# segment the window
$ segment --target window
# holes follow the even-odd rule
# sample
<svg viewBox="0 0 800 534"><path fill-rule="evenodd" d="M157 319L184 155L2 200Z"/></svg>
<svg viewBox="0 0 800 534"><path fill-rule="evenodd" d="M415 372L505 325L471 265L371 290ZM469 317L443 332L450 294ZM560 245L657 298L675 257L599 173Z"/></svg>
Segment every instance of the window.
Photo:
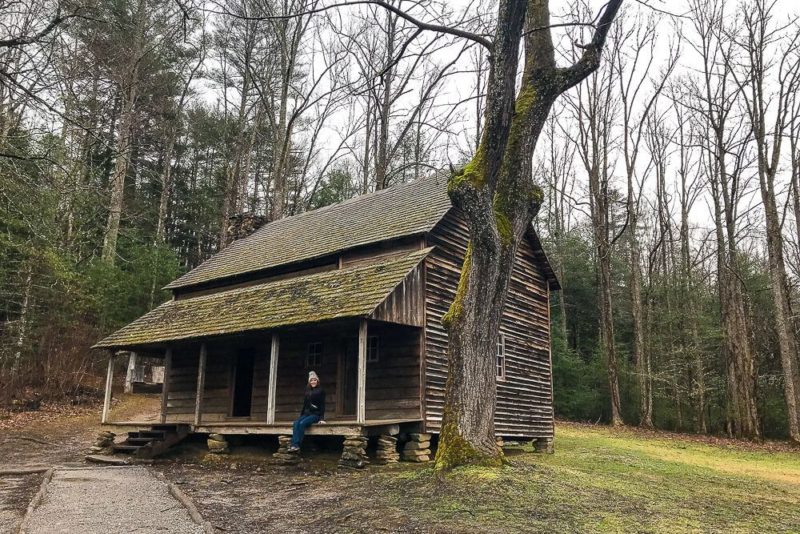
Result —
<svg viewBox="0 0 800 534"><path fill-rule="evenodd" d="M496 364L497 368L496 375L497 380L506 380L506 369L505 346L505 334L500 334L497 342L496 349Z"/></svg>
<svg viewBox="0 0 800 534"><path fill-rule="evenodd" d="M322 364L323 348L321 342L314 342L308 344L308 349L306 357L306 369L312 369L321 365Z"/></svg>
<svg viewBox="0 0 800 534"><path fill-rule="evenodd" d="M378 336L369 336L367 342L367 362L378 362L379 358L379 347Z"/></svg>

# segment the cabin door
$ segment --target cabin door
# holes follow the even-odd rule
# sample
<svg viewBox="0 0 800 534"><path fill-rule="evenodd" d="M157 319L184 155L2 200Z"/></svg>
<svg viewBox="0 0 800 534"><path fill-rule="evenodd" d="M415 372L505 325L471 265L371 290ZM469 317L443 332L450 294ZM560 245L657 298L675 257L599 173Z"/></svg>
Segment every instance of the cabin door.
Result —
<svg viewBox="0 0 800 534"><path fill-rule="evenodd" d="M231 415L234 417L247 417L251 416L253 387L254 361L254 357L252 351L238 351L235 363L233 381L233 402Z"/></svg>
<svg viewBox="0 0 800 534"><path fill-rule="evenodd" d="M351 416L355 417L356 413L357 386L358 368L358 343L357 339L348 339L345 344L345 349L340 359L340 368L338 390L342 396L341 405L341 416Z"/></svg>

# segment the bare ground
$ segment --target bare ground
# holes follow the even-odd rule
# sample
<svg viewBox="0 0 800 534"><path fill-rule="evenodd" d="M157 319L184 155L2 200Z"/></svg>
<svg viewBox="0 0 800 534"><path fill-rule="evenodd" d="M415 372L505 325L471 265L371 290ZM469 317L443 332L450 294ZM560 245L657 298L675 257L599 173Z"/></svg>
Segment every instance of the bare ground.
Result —
<svg viewBox="0 0 800 534"><path fill-rule="evenodd" d="M555 455L537 455L519 446L506 451L511 463L502 469L466 468L439 482L429 465L372 466L361 472L337 470L338 453L331 451L304 452L305 460L297 467L273 465L274 439L252 438L234 447L231 456L210 456L202 440L185 442L167 458L152 465L191 497L204 517L220 532L399 532L403 533L552 531L565 532L629 531L646 532L800 532L800 454L785 443L758 444L715 438L564 423L558 423ZM81 462L99 427L99 405L56 413L49 409L0 421L0 467L27 465L73 465ZM19 517L39 484L42 475L0 477L0 531ZM126 397L113 414L117 420L134 419L153 411L157 398Z"/></svg>

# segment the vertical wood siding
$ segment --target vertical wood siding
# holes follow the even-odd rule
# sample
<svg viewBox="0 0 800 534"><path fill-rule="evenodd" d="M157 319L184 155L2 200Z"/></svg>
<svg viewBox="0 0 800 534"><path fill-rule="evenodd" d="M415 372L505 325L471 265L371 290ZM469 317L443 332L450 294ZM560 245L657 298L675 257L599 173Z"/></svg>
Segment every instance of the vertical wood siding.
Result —
<svg viewBox="0 0 800 534"><path fill-rule="evenodd" d="M423 269L419 265L409 273L402 282L386 299L383 303L378 306L371 316L373 319L387 322L420 327L424 326L424 320Z"/></svg>
<svg viewBox="0 0 800 534"><path fill-rule="evenodd" d="M501 333L505 334L506 358L506 379L497 383L496 433L501 436L533 437L553 437L553 424L552 381L550 359L550 332L547 291L547 283L537 263L530 243L525 238L519 248L508 297L501 325ZM462 216L456 209L450 211L429 235L427 245L437 247L426 259L426 305L425 418L427 431L438 432L441 424L447 368L447 334L441 324L441 318L454 298L468 239L468 230Z"/></svg>

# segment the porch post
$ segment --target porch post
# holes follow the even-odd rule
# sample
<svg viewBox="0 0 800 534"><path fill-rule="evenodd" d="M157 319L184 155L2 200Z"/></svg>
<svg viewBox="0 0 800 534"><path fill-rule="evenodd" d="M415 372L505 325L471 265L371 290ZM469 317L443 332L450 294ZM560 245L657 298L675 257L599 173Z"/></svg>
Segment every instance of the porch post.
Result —
<svg viewBox="0 0 800 534"><path fill-rule="evenodd" d="M272 334L270 358L267 405L267 424L275 424L276 400L277 376L279 349L279 336L276 332Z"/></svg>
<svg viewBox="0 0 800 534"><path fill-rule="evenodd" d="M358 368L357 391L357 423L364 424L366 419L365 417L366 379L367 325L367 319L362 319L359 325L358 352Z"/></svg>
<svg viewBox="0 0 800 534"><path fill-rule="evenodd" d="M201 421L205 376L207 356L207 348L205 343L202 343L200 349L198 371L197 379L196 398L195 406L194 425L198 426Z"/></svg>
<svg viewBox="0 0 800 534"><path fill-rule="evenodd" d="M110 408L111 395L112 391L113 369L115 353L111 350L109 353L105 390L104 403L101 419L101 423L104 424L107 422Z"/></svg>
<svg viewBox="0 0 800 534"><path fill-rule="evenodd" d="M168 348L165 353L164 372L164 378L162 386L161 411L160 416L160 423L166 423L167 407L167 403L169 390L171 369L172 365L172 349Z"/></svg>
<svg viewBox="0 0 800 534"><path fill-rule="evenodd" d="M132 386L133 382L136 377L137 356L137 352L129 352L129 358L124 389L125 393L132 393Z"/></svg>

